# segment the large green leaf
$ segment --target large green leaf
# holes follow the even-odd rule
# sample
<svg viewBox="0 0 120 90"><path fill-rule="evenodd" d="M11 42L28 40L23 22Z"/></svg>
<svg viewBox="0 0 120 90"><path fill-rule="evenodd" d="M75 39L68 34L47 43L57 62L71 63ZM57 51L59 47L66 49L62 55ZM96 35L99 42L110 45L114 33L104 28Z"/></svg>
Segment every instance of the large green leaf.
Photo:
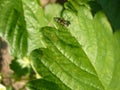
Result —
<svg viewBox="0 0 120 90"><path fill-rule="evenodd" d="M118 59L115 52L117 48L116 49L117 42L114 37L111 27L103 12L100 12L96 13L94 17L93 17L91 12L90 9L85 6L80 6L77 12L74 12L69 9L70 10L65 10L63 13L63 17L70 21L70 25L67 31L66 27L61 28L57 30L54 28L46 27L41 30L43 34L43 41L47 47L33 52L38 55L37 57L39 58L34 58L32 62L37 72L44 78L45 76L43 75L51 75L51 74L57 79L58 79L65 85L70 89L75 90L107 90L111 85L112 89L110 90L113 90L114 85L112 86L112 81L111 81L113 76L117 76L115 74L119 75L118 71L119 67L115 71L115 65L119 66L119 63L116 63ZM113 79L114 83L120 80ZM53 81L58 84L59 81ZM63 90L67 90L65 89L63 88ZM37 52L40 51L41 53ZM34 60L37 62L34 62Z"/></svg>
<svg viewBox="0 0 120 90"><path fill-rule="evenodd" d="M44 42L46 43L46 47L48 48L42 49L41 48L42 53L39 53L39 57L37 56L38 57L37 62L32 64L36 67L36 63L38 64L41 65L40 63L42 63L44 67L46 67L51 73L52 74L57 78L70 89L77 90L81 90L85 89L85 90L89 88L89 90L104 89L103 85L102 85L94 68L90 62L90 61L82 49L80 44L78 43L74 37L72 37L70 33L66 30L61 31L57 30L54 28L46 27L41 30L43 34ZM46 73L44 71L42 72L38 72L42 74L42 73ZM39 68L36 68L37 69L35 70L39 70ZM32 59L33 61L34 62L34 59ZM57 81L56 83L58 84ZM65 90L64 88L63 90Z"/></svg>

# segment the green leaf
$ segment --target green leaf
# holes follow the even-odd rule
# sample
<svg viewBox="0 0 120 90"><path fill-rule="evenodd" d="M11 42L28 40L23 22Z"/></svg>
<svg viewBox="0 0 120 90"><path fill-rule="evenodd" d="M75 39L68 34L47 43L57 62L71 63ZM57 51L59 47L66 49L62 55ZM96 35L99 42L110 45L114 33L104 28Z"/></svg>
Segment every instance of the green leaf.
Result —
<svg viewBox="0 0 120 90"><path fill-rule="evenodd" d="M26 55L27 51L27 32L25 26L25 22L23 16L21 4L22 4L19 0L15 1L11 0L12 1L8 0L1 0L0 3L0 13L1 11L0 18L0 22L3 22L1 23L0 24L0 35L5 38L7 42L8 41L9 44L11 49L11 54L15 56L19 56L18 57Z"/></svg>
<svg viewBox="0 0 120 90"><path fill-rule="evenodd" d="M41 49L42 53L42 56L39 52L39 56L37 62L38 63L40 64L40 62L57 78L70 89L77 89L75 90L85 89L85 90L89 88L89 90L103 89L104 88L99 80L99 79L94 68L90 62L86 55L82 49L80 45L76 40L74 37L72 37L70 33L66 30L60 31L62 30L57 30L54 28L46 27L41 30L43 34L44 42L45 43L47 48L43 49ZM41 72L42 73L45 71ZM36 69L37 71L37 68Z"/></svg>
<svg viewBox="0 0 120 90"><path fill-rule="evenodd" d="M41 33L39 31L40 28L47 25L46 18L45 18L43 10L39 5L36 0L23 0L23 6L24 14L26 23L26 27L28 34L28 38L27 36L28 40L28 53L29 53L33 50L40 47L44 47L43 43L42 45L41 37Z"/></svg>

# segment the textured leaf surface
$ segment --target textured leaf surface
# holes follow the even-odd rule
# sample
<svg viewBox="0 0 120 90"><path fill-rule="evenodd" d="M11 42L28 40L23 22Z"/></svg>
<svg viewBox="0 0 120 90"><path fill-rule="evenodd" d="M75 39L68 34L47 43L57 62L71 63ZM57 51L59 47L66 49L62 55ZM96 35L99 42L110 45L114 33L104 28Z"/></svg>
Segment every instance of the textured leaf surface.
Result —
<svg viewBox="0 0 120 90"><path fill-rule="evenodd" d="M25 26L25 22L23 16L22 9L21 5L23 4L18 0L19 1L7 0L1 0L0 3L0 13L1 11L0 16L0 32L1 36L5 38L8 42L10 45L11 49L11 53L15 56L22 56L26 54L27 50L27 32ZM14 3L11 3L12 2Z"/></svg>
<svg viewBox="0 0 120 90"><path fill-rule="evenodd" d="M76 15L72 12L66 11L63 13L67 14L68 17L71 17L70 22L71 20L71 27L70 25L69 29L71 33L78 41L82 46L82 47L93 65L94 66L97 73L104 86L110 85L109 84L112 78L112 74L114 69L115 61L115 53L113 53L115 50L114 46L116 43L114 42L112 30L106 18L102 12L97 13L94 17L92 15L89 9L85 7L80 7Z"/></svg>
<svg viewBox="0 0 120 90"><path fill-rule="evenodd" d="M42 56L40 53L37 64L41 62L51 73L52 74L66 85L68 88L77 90L81 89L88 89L89 87L89 90L103 89L104 88L99 80L99 79L92 65L86 55L82 49L80 45L75 39L75 38L71 36L71 35L67 30L61 31L57 30L53 28L46 27L41 30L44 36L43 37L46 44L46 47L49 47L45 49L41 49L42 53ZM41 71L40 73L42 73Z"/></svg>
<svg viewBox="0 0 120 90"><path fill-rule="evenodd" d="M35 50L35 52L34 50L30 56L31 61L32 65L33 68L34 66L34 71L35 71L37 75L39 75L38 79L39 78L41 78L41 77L48 81L53 82L63 89L64 90L71 90L66 86L64 85L62 81L59 80L59 78L55 77L53 73L52 75L51 72L48 68L49 67L47 67L41 62L40 57L43 55L41 50ZM33 84L31 82L28 84ZM35 87L40 87L36 85Z"/></svg>
<svg viewBox="0 0 120 90"><path fill-rule="evenodd" d="M43 10L39 5L37 1L38 0L22 0L23 2L23 6L24 14L26 23L26 27L28 34L28 38L27 36L28 40L28 53L29 53L33 50L40 47L44 47L42 44L41 39L40 41L41 35L41 33L39 31L40 28L46 25L47 25L47 24L44 14Z"/></svg>

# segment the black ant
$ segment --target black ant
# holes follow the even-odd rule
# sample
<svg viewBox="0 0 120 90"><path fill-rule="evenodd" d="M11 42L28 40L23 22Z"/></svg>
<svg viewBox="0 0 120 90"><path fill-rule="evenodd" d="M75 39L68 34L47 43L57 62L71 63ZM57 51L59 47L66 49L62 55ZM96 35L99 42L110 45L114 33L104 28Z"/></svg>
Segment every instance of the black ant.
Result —
<svg viewBox="0 0 120 90"><path fill-rule="evenodd" d="M63 18L58 17L54 17L54 20L62 25L66 27L70 25L70 21L66 20Z"/></svg>

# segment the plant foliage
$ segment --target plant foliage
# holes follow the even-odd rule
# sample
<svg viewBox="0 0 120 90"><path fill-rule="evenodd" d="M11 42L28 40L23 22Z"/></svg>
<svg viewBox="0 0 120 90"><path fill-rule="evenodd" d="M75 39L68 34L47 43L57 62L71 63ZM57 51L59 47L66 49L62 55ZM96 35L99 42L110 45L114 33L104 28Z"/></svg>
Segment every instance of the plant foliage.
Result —
<svg viewBox="0 0 120 90"><path fill-rule="evenodd" d="M116 20L114 15L120 16L118 13L113 12L114 10L117 12L119 9L113 8L111 15L109 11L107 12L107 7L112 8L112 5L105 5L106 0L102 4L102 0L98 1L90 0L69 0L63 5L65 6L54 3L55 4L49 4L43 9L37 0L0 0L0 36L4 38L8 43L10 47L10 54L16 58L12 61L11 67L15 72L16 75L20 77L25 74L30 73L31 68L39 77L31 78L26 85L28 90L120 90L120 78L119 80L120 74L119 72L120 68L120 64L119 62L120 58L119 54L120 50L119 43L120 45L120 32L115 30L119 30L119 24ZM55 21L53 17L60 17L59 21ZM63 25L67 23L64 21L70 21L69 25ZM116 0L113 2L115 3L118 1ZM107 17L105 14L107 13ZM109 23L108 18L110 21ZM109 1L112 2L112 0Z"/></svg>

